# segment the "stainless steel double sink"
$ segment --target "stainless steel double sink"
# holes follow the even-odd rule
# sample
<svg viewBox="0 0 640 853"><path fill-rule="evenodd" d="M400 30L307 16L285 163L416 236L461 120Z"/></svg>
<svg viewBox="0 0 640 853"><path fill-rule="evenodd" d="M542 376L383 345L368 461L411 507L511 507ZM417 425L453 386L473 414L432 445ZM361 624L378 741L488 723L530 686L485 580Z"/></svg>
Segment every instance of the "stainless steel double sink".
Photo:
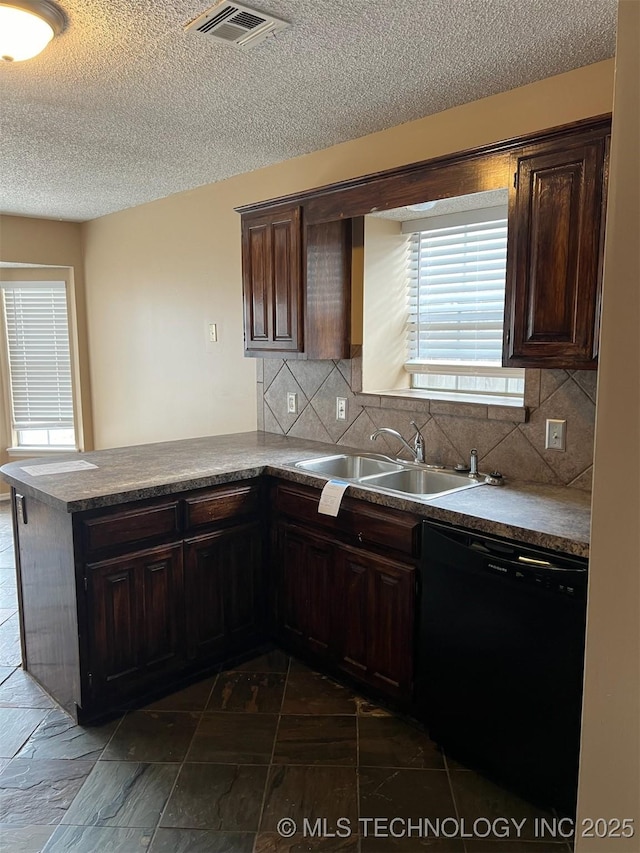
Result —
<svg viewBox="0 0 640 853"><path fill-rule="evenodd" d="M423 464L391 459L380 454L342 454L306 460L295 463L297 468L326 477L342 479L361 486L365 486L392 493L421 499L437 497L481 485L481 481L470 479L466 473L460 473L453 470L430 467Z"/></svg>

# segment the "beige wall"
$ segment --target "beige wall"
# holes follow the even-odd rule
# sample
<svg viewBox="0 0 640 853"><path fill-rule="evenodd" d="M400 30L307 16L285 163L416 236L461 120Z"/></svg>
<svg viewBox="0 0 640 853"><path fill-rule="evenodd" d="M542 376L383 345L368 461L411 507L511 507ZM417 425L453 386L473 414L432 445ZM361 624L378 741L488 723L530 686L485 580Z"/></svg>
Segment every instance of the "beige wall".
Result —
<svg viewBox="0 0 640 853"><path fill-rule="evenodd" d="M409 387L409 374L403 369L406 358L405 333L407 318L406 304L408 235L402 233L402 222L367 215L365 219L364 243L366 247L364 255L364 301L362 367L362 388L364 392L386 389Z"/></svg>
<svg viewBox="0 0 640 853"><path fill-rule="evenodd" d="M72 272L72 288L76 302L70 307L75 315L78 333L78 357L77 370L83 393L80 428L84 436L86 449L91 449L93 445L88 347L87 343L84 274L80 227L78 223L9 216L0 216L0 261L5 263L38 265L69 268ZM6 413L0 413L0 465L8 461L6 449L10 442L6 427ZM0 482L0 494L9 490L5 483ZM10 276L8 269L3 275Z"/></svg>
<svg viewBox="0 0 640 853"><path fill-rule="evenodd" d="M635 837L627 839L578 839L576 850L599 853L640 851L640 364L640 253L637 246L640 229L640 120L640 4L635 0L624 0L619 5L619 13L608 216L604 276L603 309L597 403L585 690L578 818L635 818Z"/></svg>
<svg viewBox="0 0 640 853"><path fill-rule="evenodd" d="M611 109L613 61L606 61L283 163L86 223L83 227L85 254L96 446L102 447L256 428L255 362L243 358L239 216L232 210L236 206L423 159L607 112ZM219 344L206 346L206 322L218 322Z"/></svg>
<svg viewBox="0 0 640 853"><path fill-rule="evenodd" d="M239 220L232 207L239 202L234 187L225 182L214 187L179 195L91 222L84 226L86 264L96 446L106 447L255 429L255 361L243 358ZM218 343L208 343L207 323L217 323Z"/></svg>

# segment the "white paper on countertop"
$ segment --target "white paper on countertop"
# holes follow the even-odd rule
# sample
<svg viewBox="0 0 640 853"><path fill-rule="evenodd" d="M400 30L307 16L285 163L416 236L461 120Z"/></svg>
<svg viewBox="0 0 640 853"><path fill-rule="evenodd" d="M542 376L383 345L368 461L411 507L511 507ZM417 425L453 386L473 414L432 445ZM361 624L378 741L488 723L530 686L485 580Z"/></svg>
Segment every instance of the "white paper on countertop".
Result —
<svg viewBox="0 0 640 853"><path fill-rule="evenodd" d="M73 461L49 463L37 465L25 466L21 466L21 470L33 476L38 476L52 474L64 473L98 468L98 466L84 460L75 460Z"/></svg>
<svg viewBox="0 0 640 853"><path fill-rule="evenodd" d="M331 479L325 486L322 491L318 509L319 513L336 517L339 511L343 495L350 484L344 480Z"/></svg>

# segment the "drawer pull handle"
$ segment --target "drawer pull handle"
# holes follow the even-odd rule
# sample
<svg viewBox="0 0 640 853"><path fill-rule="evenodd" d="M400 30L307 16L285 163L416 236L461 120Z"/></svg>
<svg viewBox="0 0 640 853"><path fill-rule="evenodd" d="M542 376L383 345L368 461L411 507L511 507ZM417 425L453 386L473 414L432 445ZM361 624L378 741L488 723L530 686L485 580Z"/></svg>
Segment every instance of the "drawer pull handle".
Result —
<svg viewBox="0 0 640 853"><path fill-rule="evenodd" d="M359 532L357 537L359 542L362 543L363 541L363 536L362 532Z"/></svg>
<svg viewBox="0 0 640 853"><path fill-rule="evenodd" d="M16 502L16 513L18 517L22 522L25 526L27 523L27 518L26 501L24 496L16 492L15 498Z"/></svg>

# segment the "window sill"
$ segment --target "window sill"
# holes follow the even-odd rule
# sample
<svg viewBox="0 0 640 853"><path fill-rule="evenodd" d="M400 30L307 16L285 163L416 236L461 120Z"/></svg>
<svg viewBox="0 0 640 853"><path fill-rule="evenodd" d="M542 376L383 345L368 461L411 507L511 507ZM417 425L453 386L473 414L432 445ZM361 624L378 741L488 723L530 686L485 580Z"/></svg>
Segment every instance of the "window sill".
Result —
<svg viewBox="0 0 640 853"><path fill-rule="evenodd" d="M6 449L7 456L26 456L30 457L52 455L67 454L79 452L77 447L53 447L48 446L44 447L10 447Z"/></svg>
<svg viewBox="0 0 640 853"><path fill-rule="evenodd" d="M512 398L495 396L487 397L481 401L470 395L457 395L455 399L442 393L416 389L404 389L400 390L388 390L370 393L366 392L357 394L355 402L368 408L400 409L424 413L447 415L523 423L528 420L528 409L520 402L515 402Z"/></svg>

